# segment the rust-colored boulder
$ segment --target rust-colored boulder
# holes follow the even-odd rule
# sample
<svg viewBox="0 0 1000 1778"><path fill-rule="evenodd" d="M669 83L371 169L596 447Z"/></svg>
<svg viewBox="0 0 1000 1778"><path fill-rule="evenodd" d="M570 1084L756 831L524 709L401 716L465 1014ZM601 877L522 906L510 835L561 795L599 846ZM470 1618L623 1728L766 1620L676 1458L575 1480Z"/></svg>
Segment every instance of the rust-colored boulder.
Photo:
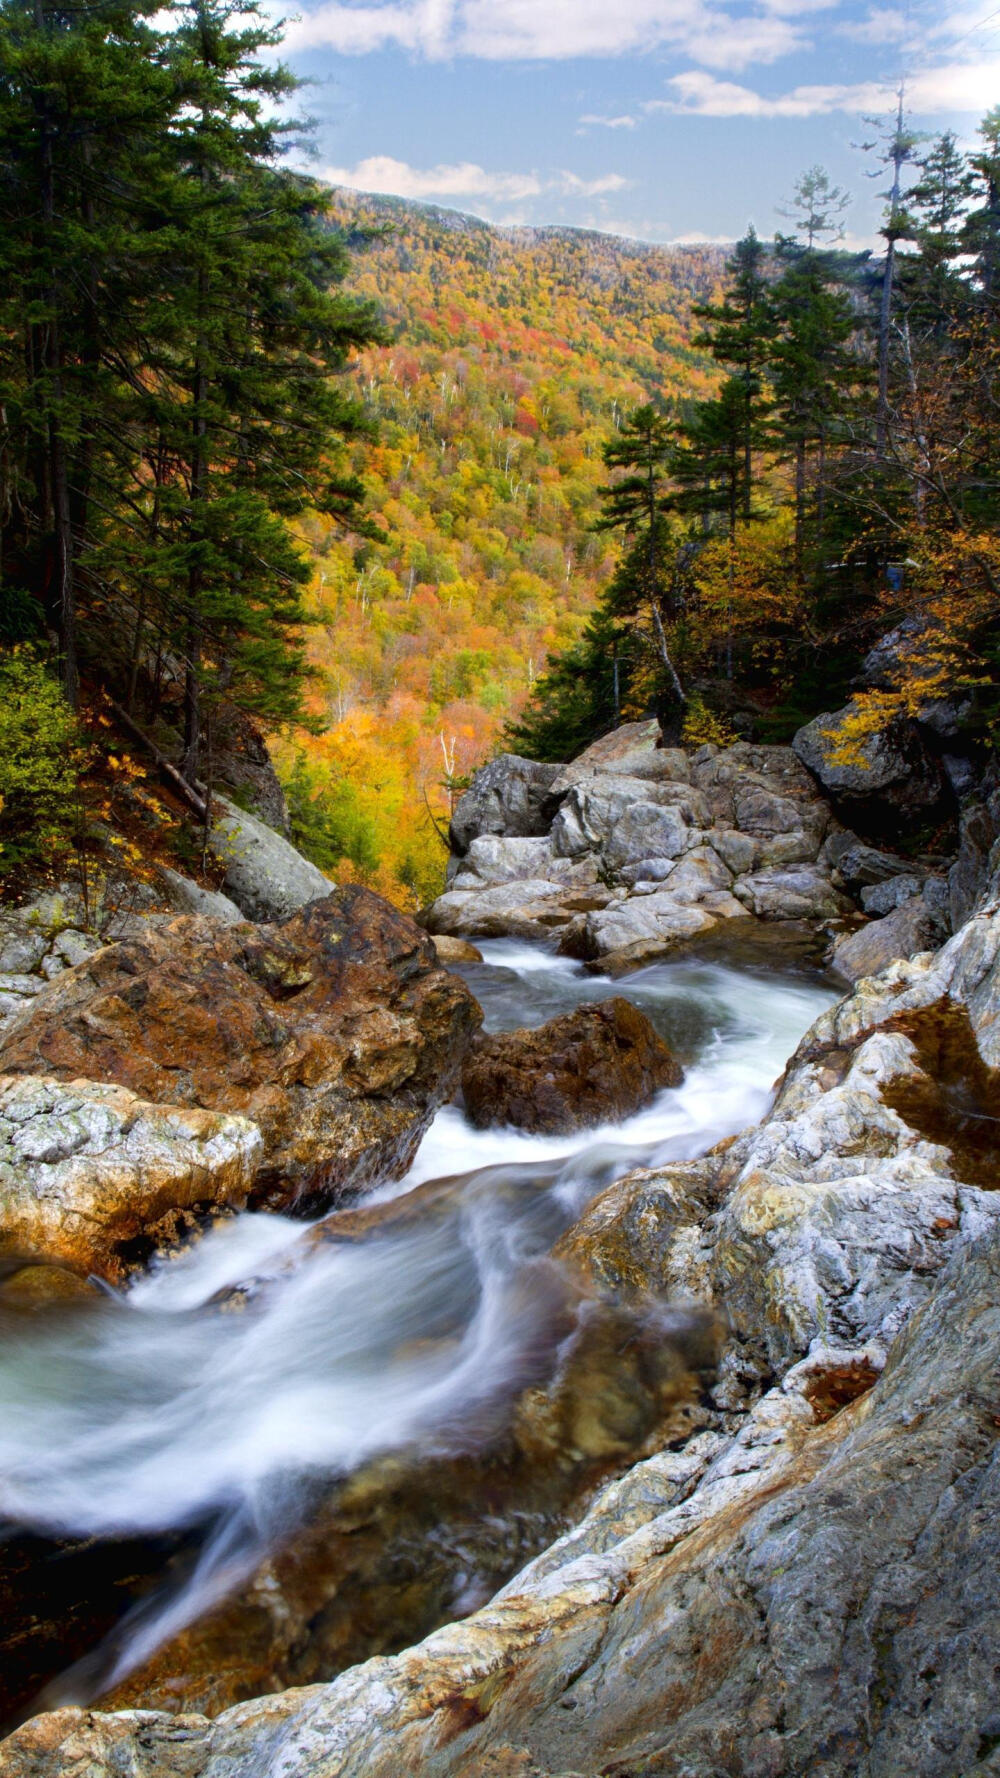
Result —
<svg viewBox="0 0 1000 1778"><path fill-rule="evenodd" d="M534 1133L559 1133L624 1118L645 1106L659 1090L681 1084L682 1069L646 1017L626 999L620 997L583 1006L537 1029L521 1029L480 1038L463 1068L462 1083L468 1117L478 1128L507 1123Z"/></svg>
<svg viewBox="0 0 1000 1778"><path fill-rule="evenodd" d="M365 889L351 884L302 910L282 926L227 926L197 917L182 918L102 950L58 978L36 997L0 1046L0 1072L118 1083L149 1102L240 1114L256 1123L264 1141L251 1201L275 1208L330 1196L405 1169L434 1110L454 1090L463 1056L482 1015L463 982L439 966L431 942L410 919Z"/></svg>

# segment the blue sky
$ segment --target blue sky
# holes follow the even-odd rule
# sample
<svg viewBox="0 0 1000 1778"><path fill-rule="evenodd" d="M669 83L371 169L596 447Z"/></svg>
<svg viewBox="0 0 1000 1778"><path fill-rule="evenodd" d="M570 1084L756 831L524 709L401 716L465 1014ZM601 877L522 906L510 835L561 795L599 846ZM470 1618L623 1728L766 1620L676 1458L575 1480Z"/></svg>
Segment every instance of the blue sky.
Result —
<svg viewBox="0 0 1000 1778"><path fill-rule="evenodd" d="M734 239L751 219L765 236L783 224L778 210L803 168L818 162L857 195L846 225L850 241L870 240L877 215L879 182L866 179L856 144L871 134L864 115L888 111L899 76L905 75L912 123L929 132L950 128L970 142L982 112L1000 101L1000 4L943 5L935 0L634 0L313 0L287 29L286 57L313 85L307 101L318 122L316 170L333 182L445 204L498 222L567 223L660 241Z"/></svg>

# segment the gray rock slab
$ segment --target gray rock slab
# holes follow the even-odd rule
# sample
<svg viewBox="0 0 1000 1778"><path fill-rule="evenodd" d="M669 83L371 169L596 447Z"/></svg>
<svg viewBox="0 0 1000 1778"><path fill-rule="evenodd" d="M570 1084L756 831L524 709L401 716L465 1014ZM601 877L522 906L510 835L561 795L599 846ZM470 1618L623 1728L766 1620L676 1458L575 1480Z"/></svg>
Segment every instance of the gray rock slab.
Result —
<svg viewBox="0 0 1000 1778"><path fill-rule="evenodd" d="M302 856L286 839L258 819L220 797L216 799L225 811L211 830L210 842L214 855L225 865L224 892L247 919L259 923L285 921L309 902L329 896L334 885L321 871Z"/></svg>

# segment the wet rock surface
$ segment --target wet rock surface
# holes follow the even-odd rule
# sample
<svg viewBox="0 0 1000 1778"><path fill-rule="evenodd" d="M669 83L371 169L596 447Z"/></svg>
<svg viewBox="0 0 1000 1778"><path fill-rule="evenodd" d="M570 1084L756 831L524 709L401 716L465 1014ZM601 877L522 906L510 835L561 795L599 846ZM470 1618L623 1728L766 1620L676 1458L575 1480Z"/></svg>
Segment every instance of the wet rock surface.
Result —
<svg viewBox="0 0 1000 1778"><path fill-rule="evenodd" d="M247 1119L211 1111L150 1104L121 1086L26 1075L0 1077L0 1250L53 1260L83 1275L94 1273L113 1282L159 1246L166 1245L196 1219L222 1206L241 1207L252 1189L263 1146L257 1127Z"/></svg>
<svg viewBox="0 0 1000 1778"><path fill-rule="evenodd" d="M467 1778L674 1778L900 1778L976 1778L996 1764L995 1652L1000 1629L1000 1308L1000 1229L994 1137L1000 1064L1000 903L986 900L946 945L902 958L892 923L939 907L926 884L853 935L887 948L803 1038L764 1120L698 1161L638 1170L608 1186L555 1242L526 1299L551 1304L541 1347L566 1361L523 1376L524 1392L485 1461L371 1467L316 1509L315 1533L275 1554L252 1585L186 1635L112 1701L159 1708L53 1712L24 1725L0 1751L3 1778L123 1772L134 1778ZM837 869L851 846L790 749L704 749L659 768L653 734L626 737L564 789L559 839L525 833L551 877L486 879L511 863L502 832L469 853L477 884L442 897L441 926L474 934L487 896L498 931L600 950L589 923L652 908L652 918L698 915L693 943L802 941L842 917L843 896L904 877L884 852ZM370 1205L329 1218L344 1241L449 1214L451 1182L436 1181L392 1205ZM607 840L635 808L691 836L675 857L636 857L632 879L613 882ZM805 878L816 891L800 922L746 908L762 891ZM657 933L611 945L593 961L629 968ZM394 1653L445 1615L463 1618ZM680 869L669 912L656 904ZM663 1302L683 1306L673 1332ZM716 1314L727 1331L716 1363ZM550 1300L542 1275L563 1281Z"/></svg>
<svg viewBox="0 0 1000 1778"><path fill-rule="evenodd" d="M183 918L98 951L34 997L0 1044L0 1072L119 1084L154 1104L233 1114L251 1120L261 1132L262 1150L251 1196L273 1206L314 1199L404 1170L435 1108L451 1091L480 1014L463 983L439 967L432 944L411 921L366 890L351 886L314 903L280 927L221 926L217 921Z"/></svg>
<svg viewBox="0 0 1000 1778"><path fill-rule="evenodd" d="M618 997L580 1008L535 1029L523 1029L478 1038L462 1070L462 1087L467 1115L477 1128L506 1123L529 1132L558 1133L627 1117L644 1106L662 1089L680 1085L682 1069L644 1014L626 1000Z"/></svg>

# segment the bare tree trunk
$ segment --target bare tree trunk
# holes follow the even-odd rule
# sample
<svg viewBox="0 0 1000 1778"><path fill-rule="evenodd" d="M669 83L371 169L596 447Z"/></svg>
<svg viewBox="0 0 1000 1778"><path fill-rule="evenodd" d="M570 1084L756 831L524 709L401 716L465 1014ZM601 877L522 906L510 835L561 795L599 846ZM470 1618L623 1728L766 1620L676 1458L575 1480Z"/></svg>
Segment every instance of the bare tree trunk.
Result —
<svg viewBox="0 0 1000 1778"><path fill-rule="evenodd" d="M202 735L199 670L201 653L201 603L203 572L200 562L194 558L188 573L188 606L184 698L184 742L183 773L191 781L197 780ZM190 484L192 515L199 514L191 526L195 541L202 521L201 511L207 491L206 431L205 405L208 393L208 380L205 368L205 343L201 338L197 343L192 388L194 408ZM207 300L206 275L202 270L199 274L199 313L204 316Z"/></svg>
<svg viewBox="0 0 1000 1778"><path fill-rule="evenodd" d="M50 561L46 579L49 592L49 604L57 632L63 688L69 704L75 709L79 701L73 544L67 460L62 431L64 393L62 343L58 319L58 288L51 282L45 293L49 319L40 327L40 367L47 375L45 448L51 534ZM47 102L43 102L40 206L43 235L51 241L55 222L55 174L52 135ZM35 26L40 30L47 28L42 0L35 0Z"/></svg>
<svg viewBox="0 0 1000 1778"><path fill-rule="evenodd" d="M665 632L657 601L654 596L651 600L651 609L656 631L660 656L679 704L684 707L688 701L670 656Z"/></svg>
<svg viewBox="0 0 1000 1778"><path fill-rule="evenodd" d="M883 275L880 305L878 342L878 387L876 429L876 452L879 459L886 455L889 426L889 354L894 276L896 231L901 193L901 169L907 153L903 132L905 86L901 82L898 92L896 127L890 156L893 168L893 178L889 196L889 213L886 257Z"/></svg>
<svg viewBox="0 0 1000 1778"><path fill-rule="evenodd" d="M799 438L796 445L795 476L795 550L796 568L800 578L803 572L806 478L806 447L804 439Z"/></svg>

